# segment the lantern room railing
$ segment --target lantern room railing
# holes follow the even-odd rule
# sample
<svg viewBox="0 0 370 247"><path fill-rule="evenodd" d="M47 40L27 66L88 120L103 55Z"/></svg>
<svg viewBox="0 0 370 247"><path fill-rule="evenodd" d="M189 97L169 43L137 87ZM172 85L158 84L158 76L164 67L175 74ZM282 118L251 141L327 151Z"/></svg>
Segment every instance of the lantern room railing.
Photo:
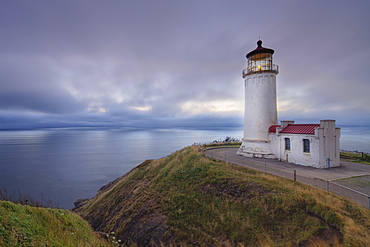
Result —
<svg viewBox="0 0 370 247"><path fill-rule="evenodd" d="M279 72L279 66L274 64L272 66L268 66L264 67L264 66L253 67L249 67L243 70L242 72L242 76L243 78L247 75L254 73L269 72L275 73L278 74Z"/></svg>

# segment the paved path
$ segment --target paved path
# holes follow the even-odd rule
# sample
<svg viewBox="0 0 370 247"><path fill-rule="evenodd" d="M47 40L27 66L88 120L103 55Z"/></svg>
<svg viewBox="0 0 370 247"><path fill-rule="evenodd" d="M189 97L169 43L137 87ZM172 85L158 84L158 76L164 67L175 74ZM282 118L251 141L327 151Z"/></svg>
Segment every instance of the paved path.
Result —
<svg viewBox="0 0 370 247"><path fill-rule="evenodd" d="M340 195L345 196L357 202L370 209L370 185L359 186L358 183L346 183L346 187L340 184L340 179L360 177L370 178L370 165L361 164L349 162L341 162L341 166L328 169L320 169L298 165L281 161L269 159L251 158L245 157L237 154L237 148L216 148L214 149L208 149L204 151L205 155L232 163L245 166L279 176L294 179L294 170L296 179L296 180L307 184L327 190L329 190Z"/></svg>

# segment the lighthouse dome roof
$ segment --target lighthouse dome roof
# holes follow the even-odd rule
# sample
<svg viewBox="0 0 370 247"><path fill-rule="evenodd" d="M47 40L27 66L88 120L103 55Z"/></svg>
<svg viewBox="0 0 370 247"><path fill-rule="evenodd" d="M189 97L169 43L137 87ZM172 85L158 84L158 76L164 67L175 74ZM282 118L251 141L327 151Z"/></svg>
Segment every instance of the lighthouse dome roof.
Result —
<svg viewBox="0 0 370 247"><path fill-rule="evenodd" d="M247 54L246 57L249 58L251 56L262 53L268 53L272 55L274 52L274 50L272 49L267 48L263 47L262 46L262 42L263 41L259 40L257 42L257 48Z"/></svg>

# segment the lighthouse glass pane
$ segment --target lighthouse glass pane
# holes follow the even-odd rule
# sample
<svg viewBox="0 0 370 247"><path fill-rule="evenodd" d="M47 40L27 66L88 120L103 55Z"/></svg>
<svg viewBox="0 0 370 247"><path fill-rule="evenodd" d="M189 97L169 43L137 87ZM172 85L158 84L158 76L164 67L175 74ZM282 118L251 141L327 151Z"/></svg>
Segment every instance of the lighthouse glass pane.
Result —
<svg viewBox="0 0 370 247"><path fill-rule="evenodd" d="M268 53L260 53L253 56L249 57L248 62L248 71L250 72L254 72L266 70L272 70L272 54Z"/></svg>

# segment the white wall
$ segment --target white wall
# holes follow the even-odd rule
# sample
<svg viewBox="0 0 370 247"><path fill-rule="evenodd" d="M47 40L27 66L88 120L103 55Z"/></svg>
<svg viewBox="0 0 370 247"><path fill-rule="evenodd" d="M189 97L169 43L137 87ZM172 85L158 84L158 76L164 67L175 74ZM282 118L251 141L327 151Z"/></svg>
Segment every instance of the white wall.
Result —
<svg viewBox="0 0 370 247"><path fill-rule="evenodd" d="M284 127L277 128L277 133L270 133L269 138L271 141L271 147L276 159L305 166L309 166L317 168L328 168L340 166L340 128L335 127L335 120L320 120L320 127L315 129L315 135L303 134L297 134L279 133ZM310 152L308 153L303 152L303 139L307 139L310 140ZM290 150L285 150L285 138L290 138Z"/></svg>
<svg viewBox="0 0 370 247"><path fill-rule="evenodd" d="M320 141L320 166L327 168L340 166L340 147L339 143L340 135L340 128L335 128L335 120L320 120L320 128L318 128L318 134Z"/></svg>
<svg viewBox="0 0 370 247"><path fill-rule="evenodd" d="M245 106L244 129L244 134L242 140L242 145L237 153L248 157L264 157L266 158L273 157L269 137L269 127L272 125L277 124L277 114L276 91L276 73L270 72L262 72L260 73L252 74L245 76Z"/></svg>
<svg viewBox="0 0 370 247"><path fill-rule="evenodd" d="M306 166L310 166L320 168L319 165L319 139L314 135L289 134L281 134L278 136L275 134L270 134L271 140L271 144L274 148L275 158L279 159L279 160L302 165ZM310 152L308 153L303 152L303 139L307 139L310 140ZM285 150L285 138L290 138L290 150Z"/></svg>
<svg viewBox="0 0 370 247"><path fill-rule="evenodd" d="M249 140L268 141L268 130L271 125L277 124L277 114L276 91L276 73L259 73L257 74L252 74L245 77L245 106L244 129L244 139Z"/></svg>

